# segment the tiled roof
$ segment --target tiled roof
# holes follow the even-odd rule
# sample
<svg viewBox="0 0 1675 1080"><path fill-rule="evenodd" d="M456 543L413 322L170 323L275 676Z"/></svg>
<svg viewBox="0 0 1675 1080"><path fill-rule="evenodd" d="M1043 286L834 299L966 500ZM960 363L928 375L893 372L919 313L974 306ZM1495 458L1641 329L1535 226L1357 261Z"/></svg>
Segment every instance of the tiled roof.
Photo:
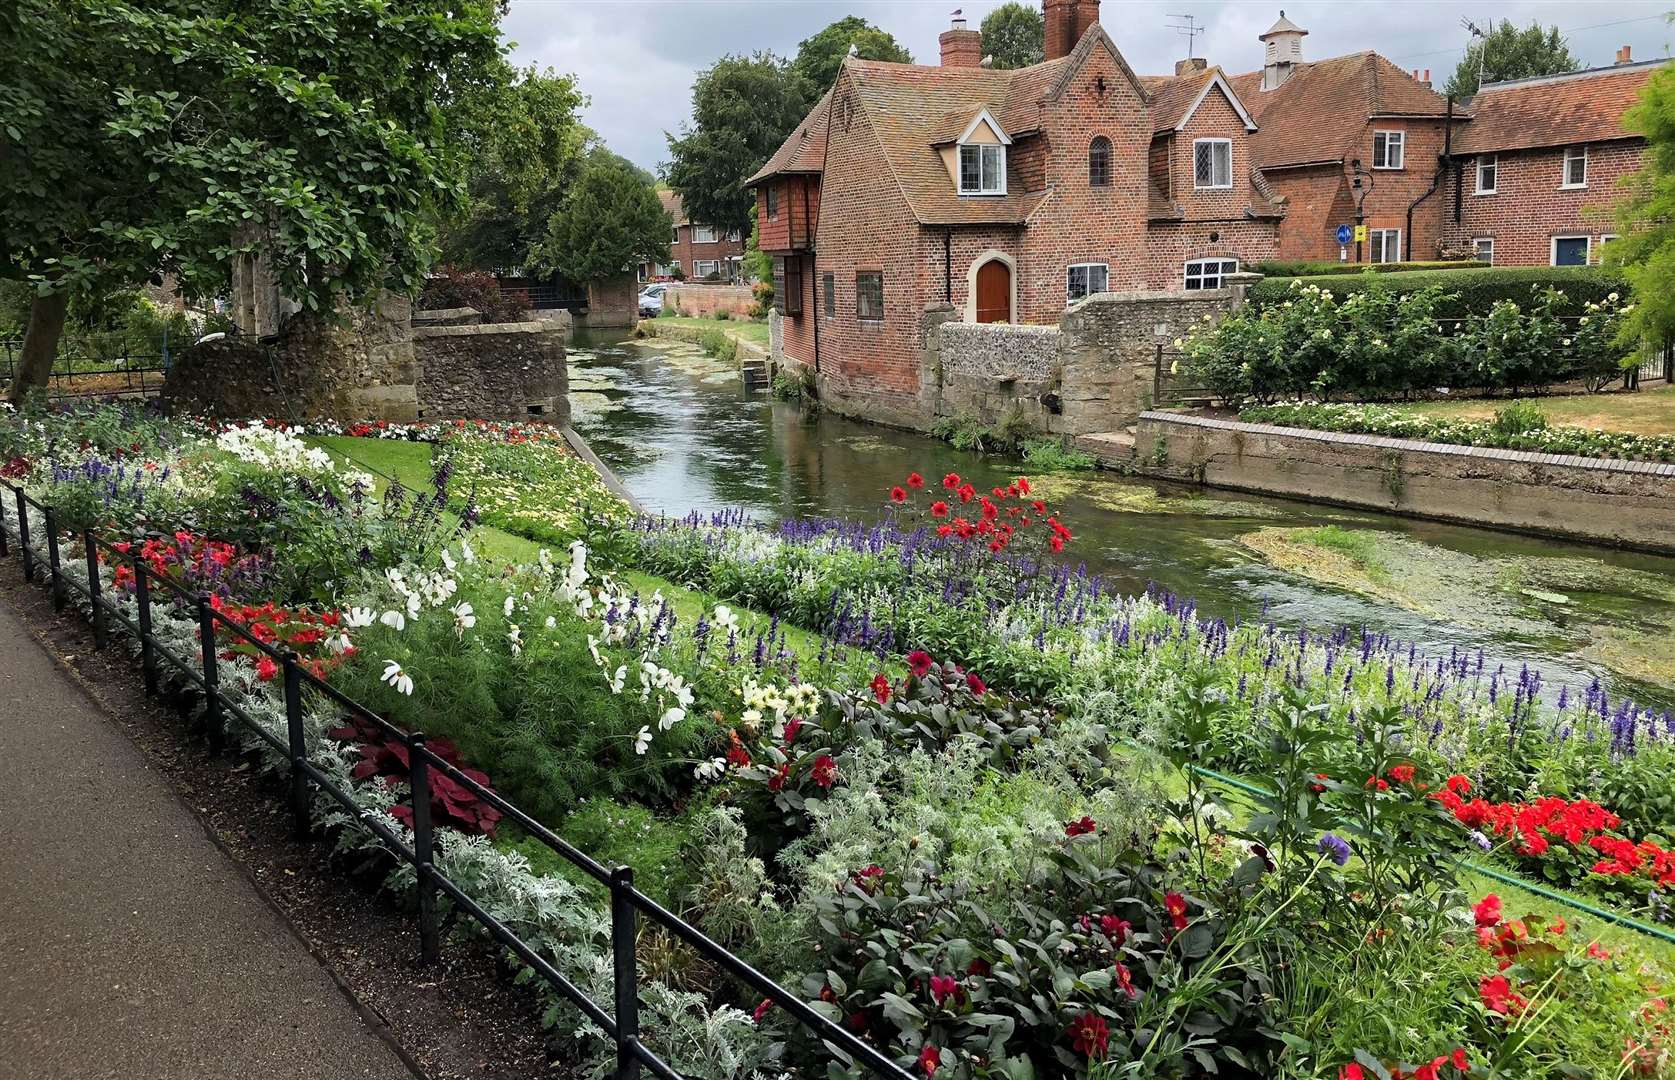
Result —
<svg viewBox="0 0 1675 1080"><path fill-rule="evenodd" d="M1475 119L1457 136L1456 152L1463 154L1567 145L1633 137L1621 124L1623 112L1638 101L1640 90L1654 71L1666 61L1661 60L1563 75L1527 79L1485 86L1467 104Z"/></svg>
<svg viewBox="0 0 1675 1080"><path fill-rule="evenodd" d="M1152 115L1154 132L1175 129L1204 88L1214 78L1217 69L1212 68L1201 72L1194 72L1180 76L1143 76L1140 81L1153 98Z"/></svg>
<svg viewBox="0 0 1675 1080"><path fill-rule="evenodd" d="M1368 120L1376 116L1443 116L1446 112L1446 99L1376 53L1370 51L1298 65L1278 89L1262 91L1262 71L1240 74L1229 79L1235 93L1260 125L1251 142L1256 165L1263 169L1321 161L1340 161L1353 141L1359 138ZM1469 110L1456 109L1456 116L1464 116Z"/></svg>
<svg viewBox="0 0 1675 1080"><path fill-rule="evenodd" d="M749 187L770 176L791 173L820 173L823 168L831 94L829 89L801 123L781 145L762 167L746 181L744 186Z"/></svg>
<svg viewBox="0 0 1675 1080"><path fill-rule="evenodd" d="M690 223L684 213L681 197L671 189L657 189L657 195L663 207L669 214L676 226L686 225Z"/></svg>

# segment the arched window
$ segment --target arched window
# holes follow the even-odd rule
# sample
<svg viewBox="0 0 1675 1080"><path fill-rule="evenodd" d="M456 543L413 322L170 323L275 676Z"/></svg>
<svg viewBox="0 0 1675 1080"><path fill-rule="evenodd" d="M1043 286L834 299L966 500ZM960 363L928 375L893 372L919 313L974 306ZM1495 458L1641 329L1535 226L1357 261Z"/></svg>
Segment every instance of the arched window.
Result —
<svg viewBox="0 0 1675 1080"><path fill-rule="evenodd" d="M1111 152L1111 141L1106 137L1101 135L1095 137L1091 142L1088 153L1089 182L1091 186L1098 187L1108 186L1110 182Z"/></svg>

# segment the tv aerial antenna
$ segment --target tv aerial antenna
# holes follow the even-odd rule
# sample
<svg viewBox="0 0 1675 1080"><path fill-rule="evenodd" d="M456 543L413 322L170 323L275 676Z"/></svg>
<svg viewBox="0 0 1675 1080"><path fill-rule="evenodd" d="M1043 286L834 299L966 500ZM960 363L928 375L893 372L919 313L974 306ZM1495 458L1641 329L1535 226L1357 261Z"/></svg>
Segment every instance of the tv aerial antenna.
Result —
<svg viewBox="0 0 1675 1080"><path fill-rule="evenodd" d="M1196 37L1205 33L1208 27L1198 25L1194 14L1176 14L1167 16L1171 21L1168 26L1187 39L1186 59L1192 59L1194 51L1194 41Z"/></svg>

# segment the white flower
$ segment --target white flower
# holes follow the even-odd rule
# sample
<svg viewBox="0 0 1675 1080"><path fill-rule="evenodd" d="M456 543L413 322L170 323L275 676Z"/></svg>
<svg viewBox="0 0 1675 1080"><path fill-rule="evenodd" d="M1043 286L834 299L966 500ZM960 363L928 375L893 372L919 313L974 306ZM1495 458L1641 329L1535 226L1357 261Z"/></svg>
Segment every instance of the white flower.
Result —
<svg viewBox="0 0 1675 1080"><path fill-rule="evenodd" d="M445 547L441 553L442 562L447 571L451 573L456 569L457 563Z"/></svg>
<svg viewBox="0 0 1675 1080"><path fill-rule="evenodd" d="M626 665L619 665L614 675L607 676L607 684L614 694L621 694L625 684L628 669Z"/></svg>
<svg viewBox="0 0 1675 1080"><path fill-rule="evenodd" d="M401 693L409 696L413 693L414 683L411 677L404 671L399 663L393 660L386 660L386 667L380 680Z"/></svg>
<svg viewBox="0 0 1675 1080"><path fill-rule="evenodd" d="M739 626L739 618L727 605L717 604L712 615L712 619L715 629L727 632L735 632Z"/></svg>
<svg viewBox="0 0 1675 1080"><path fill-rule="evenodd" d="M686 713L684 708L677 706L667 709L659 720L660 730L667 731L685 718Z"/></svg>
<svg viewBox="0 0 1675 1080"><path fill-rule="evenodd" d="M351 628L363 628L372 625L376 618L375 613L372 609L364 607L351 607L344 615L344 623Z"/></svg>
<svg viewBox="0 0 1675 1080"><path fill-rule="evenodd" d="M521 654L522 647L521 630L517 623L511 623L507 637L513 657Z"/></svg>
<svg viewBox="0 0 1675 1080"><path fill-rule="evenodd" d="M464 562L468 564L474 563L476 559L475 553L467 541L461 540L461 557Z"/></svg>
<svg viewBox="0 0 1675 1080"><path fill-rule="evenodd" d="M400 610L388 610L381 615L379 621L384 625L398 631L405 630L406 616Z"/></svg>
<svg viewBox="0 0 1675 1080"><path fill-rule="evenodd" d="M643 756L647 751L652 741L652 735L648 726L642 726L637 735L635 741L635 751L637 755Z"/></svg>
<svg viewBox="0 0 1675 1080"><path fill-rule="evenodd" d="M605 662L598 650L599 640L590 634L586 639L588 649L596 665L603 666Z"/></svg>
<svg viewBox="0 0 1675 1080"><path fill-rule="evenodd" d="M515 597L509 594L505 599L503 605L503 617L509 619L513 612L515 604Z"/></svg>
<svg viewBox="0 0 1675 1080"><path fill-rule="evenodd" d="M472 606L469 602L462 601L454 606L451 610L455 620L456 635L463 637L465 631L475 626L476 620Z"/></svg>
<svg viewBox="0 0 1675 1080"><path fill-rule="evenodd" d="M724 775L727 763L725 758L718 757L698 764L694 770L695 778L702 780L711 780L716 779Z"/></svg>

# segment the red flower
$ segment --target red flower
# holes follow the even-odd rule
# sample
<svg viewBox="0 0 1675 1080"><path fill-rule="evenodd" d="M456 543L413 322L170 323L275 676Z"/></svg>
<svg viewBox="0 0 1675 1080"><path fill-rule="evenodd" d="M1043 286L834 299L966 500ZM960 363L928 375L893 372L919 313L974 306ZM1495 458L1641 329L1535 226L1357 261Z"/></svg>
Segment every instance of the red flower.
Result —
<svg viewBox="0 0 1675 1080"><path fill-rule="evenodd" d="M917 490L923 488L925 483L923 476L916 471L911 473L907 479L907 486L912 489Z"/></svg>
<svg viewBox="0 0 1675 1080"><path fill-rule="evenodd" d="M784 739L787 747L794 741L802 726L804 726L804 721L794 717L787 721L784 728Z"/></svg>
<svg viewBox="0 0 1675 1080"><path fill-rule="evenodd" d="M926 1043L919 1056L918 1062L927 1077L933 1077L940 1065L940 1050L934 1045Z"/></svg>
<svg viewBox="0 0 1675 1080"><path fill-rule="evenodd" d="M966 673L966 680L968 687L973 694L979 696L983 695L987 689L986 685L980 677L975 673Z"/></svg>
<svg viewBox="0 0 1675 1080"><path fill-rule="evenodd" d="M773 1005L771 999L764 998L755 1008L752 1013L752 1018L755 1023L760 1024L765 1015L772 1009Z"/></svg>
<svg viewBox="0 0 1675 1080"><path fill-rule="evenodd" d="M1507 1016L1512 1016L1522 1009L1525 1003L1522 998L1512 992L1508 979L1503 974L1480 978L1480 997L1484 1006L1493 1012Z"/></svg>
<svg viewBox="0 0 1675 1080"><path fill-rule="evenodd" d="M279 673L279 666L270 657L263 655L259 659L256 665L256 674L261 681L270 681Z"/></svg>
<svg viewBox="0 0 1675 1080"><path fill-rule="evenodd" d="M1457 1048L1452 1052L1451 1059L1452 1065L1457 1069L1463 1072L1467 1071L1470 1065L1468 1056L1464 1048Z"/></svg>
<svg viewBox="0 0 1675 1080"><path fill-rule="evenodd" d="M1131 923L1114 915L1107 914L1100 917L1100 924L1101 930L1114 946L1122 946L1131 928Z"/></svg>
<svg viewBox="0 0 1675 1080"><path fill-rule="evenodd" d="M906 655L905 660L913 674L918 677L922 677L934 666L935 662L929 654L922 650L914 650Z"/></svg>
<svg viewBox="0 0 1675 1080"><path fill-rule="evenodd" d="M972 976L985 977L992 973L992 965L986 960L982 958L975 958L968 967L967 974Z"/></svg>
<svg viewBox="0 0 1675 1080"><path fill-rule="evenodd" d="M899 486L894 486L890 492L890 497L893 502L902 503L906 501L907 497L907 491L903 488Z"/></svg>
<svg viewBox="0 0 1675 1080"><path fill-rule="evenodd" d="M816 784L825 789L830 789L837 777L837 770L835 761L828 755L821 754L817 757L812 767L811 776Z"/></svg>
<svg viewBox="0 0 1675 1080"><path fill-rule="evenodd" d="M1453 774L1448 777L1443 786L1449 791L1461 795L1469 793L1472 787L1471 781L1462 774Z"/></svg>
<svg viewBox="0 0 1675 1080"><path fill-rule="evenodd" d="M1311 784L1311 791L1318 793L1323 793L1326 789L1323 783ZM1314 774L1316 780L1328 781L1332 778L1327 774L1318 772Z"/></svg>
<svg viewBox="0 0 1675 1080"><path fill-rule="evenodd" d="M950 512L948 504L944 501L939 500L932 503L930 510L933 517L940 518L947 517Z"/></svg>
<svg viewBox="0 0 1675 1080"><path fill-rule="evenodd" d="M932 976L930 983L930 991L933 999L938 1006L945 1005L950 998L955 998L959 992L958 981L950 976Z"/></svg>
<svg viewBox="0 0 1675 1080"><path fill-rule="evenodd" d="M1365 1076L1364 1071L1360 1065L1352 1062L1340 1067L1339 1080L1365 1080Z"/></svg>
<svg viewBox="0 0 1675 1080"><path fill-rule="evenodd" d="M1415 775L1415 767L1410 764L1403 764L1391 768L1389 775L1393 779L1401 783L1411 783Z"/></svg>
<svg viewBox="0 0 1675 1080"><path fill-rule="evenodd" d="M1130 970L1123 963L1119 962L1115 964L1115 973L1118 985L1130 999L1138 999L1140 992L1132 983Z"/></svg>
<svg viewBox="0 0 1675 1080"><path fill-rule="evenodd" d="M852 878L857 887L869 895L873 894L882 882L885 871L875 863L855 872Z"/></svg>
<svg viewBox="0 0 1675 1080"><path fill-rule="evenodd" d="M1187 903L1183 895L1179 893L1172 892L1165 895L1165 911L1170 917L1172 924L1177 931L1185 929L1189 921L1187 917Z"/></svg>
<svg viewBox="0 0 1675 1080"><path fill-rule="evenodd" d="M1031 490L1029 479L1025 477L1018 477L1015 482L1018 491L1023 494L1029 494Z"/></svg>
<svg viewBox="0 0 1675 1080"><path fill-rule="evenodd" d="M1109 1029L1105 1020L1096 1013L1088 1011L1077 1017L1070 1025L1069 1032L1076 1051L1091 1059L1098 1059L1105 1056L1109 1039Z"/></svg>
<svg viewBox="0 0 1675 1080"><path fill-rule="evenodd" d="M873 694L880 705L887 703L891 694L891 687L888 679L882 673L875 675L870 685Z"/></svg>
<svg viewBox="0 0 1675 1080"><path fill-rule="evenodd" d="M956 473L950 472L943 477L942 484L945 489L951 490L957 490L961 485L961 477Z"/></svg>
<svg viewBox="0 0 1675 1080"><path fill-rule="evenodd" d="M959 486L957 492L960 499L964 503L969 503L976 495L975 489L970 483L966 483Z"/></svg>
<svg viewBox="0 0 1675 1080"><path fill-rule="evenodd" d="M789 779L790 765L781 763L778 770L767 782L768 789L773 792L780 792L785 786Z"/></svg>
<svg viewBox="0 0 1675 1080"><path fill-rule="evenodd" d="M1502 916L1502 903L1497 894L1487 894L1473 909L1476 925L1481 928L1491 928L1496 926L1500 923Z"/></svg>
<svg viewBox="0 0 1675 1080"><path fill-rule="evenodd" d="M1380 791L1385 791L1389 789L1389 783L1381 777L1369 777L1365 785L1370 788L1375 788Z"/></svg>
<svg viewBox="0 0 1675 1080"><path fill-rule="evenodd" d="M1065 543L1061 536L1055 534L1049 538L1048 543L1051 550L1056 553L1062 552L1064 548Z"/></svg>
<svg viewBox="0 0 1675 1080"><path fill-rule="evenodd" d="M1609 959L1611 955L1609 951L1600 946L1598 942L1592 942L1587 951L1587 956L1593 959L1604 961Z"/></svg>
<svg viewBox="0 0 1675 1080"><path fill-rule="evenodd" d="M1066 823L1064 833L1070 837L1095 833L1097 829L1097 823L1089 816L1085 816L1079 819Z"/></svg>

